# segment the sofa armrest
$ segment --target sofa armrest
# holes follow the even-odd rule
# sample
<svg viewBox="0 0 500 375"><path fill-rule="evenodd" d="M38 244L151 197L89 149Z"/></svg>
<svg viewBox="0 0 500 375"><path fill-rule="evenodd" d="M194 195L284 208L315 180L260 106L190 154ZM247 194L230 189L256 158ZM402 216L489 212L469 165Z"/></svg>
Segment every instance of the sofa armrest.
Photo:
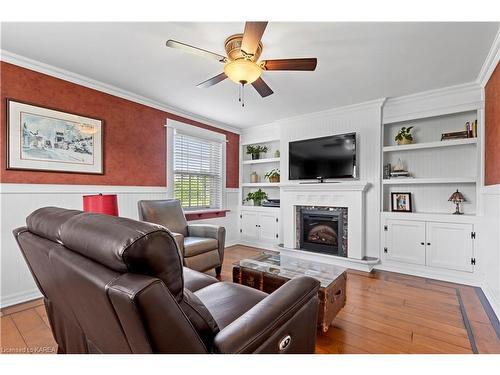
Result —
<svg viewBox="0 0 500 375"><path fill-rule="evenodd" d="M184 237L183 235L179 233L171 232L172 236L173 236L177 246L179 254L184 265Z"/></svg>
<svg viewBox="0 0 500 375"><path fill-rule="evenodd" d="M218 249L221 266L223 261L224 256L225 240L225 227L221 226L214 225L208 224L188 224L188 234L193 237L212 238L217 239L218 243Z"/></svg>
<svg viewBox="0 0 500 375"><path fill-rule="evenodd" d="M289 281L219 332L214 339L214 349L220 353L314 353L316 337L318 307L319 301L318 296L319 282L312 278L304 276Z"/></svg>

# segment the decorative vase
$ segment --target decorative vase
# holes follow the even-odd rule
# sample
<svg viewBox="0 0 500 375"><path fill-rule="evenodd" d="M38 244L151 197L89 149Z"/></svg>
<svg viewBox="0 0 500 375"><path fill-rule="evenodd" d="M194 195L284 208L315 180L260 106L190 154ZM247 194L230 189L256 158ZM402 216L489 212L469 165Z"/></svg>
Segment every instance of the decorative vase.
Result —
<svg viewBox="0 0 500 375"><path fill-rule="evenodd" d="M260 159L260 153L254 153L256 154L251 154L252 158L252 160L256 160Z"/></svg>
<svg viewBox="0 0 500 375"><path fill-rule="evenodd" d="M411 144L412 142L412 140L406 138L402 138L402 139L397 141L397 144L400 145L404 145Z"/></svg>
<svg viewBox="0 0 500 375"><path fill-rule="evenodd" d="M274 154L275 159L276 158L280 158L280 151L281 150L277 149Z"/></svg>
<svg viewBox="0 0 500 375"><path fill-rule="evenodd" d="M254 206L261 206L261 200L255 200L254 198L253 202Z"/></svg>
<svg viewBox="0 0 500 375"><path fill-rule="evenodd" d="M250 175L250 182L253 183L257 183L258 181L258 174L256 172L252 172Z"/></svg>
<svg viewBox="0 0 500 375"><path fill-rule="evenodd" d="M272 176L270 177L269 178L269 182L272 183L279 183L280 181L280 176Z"/></svg>

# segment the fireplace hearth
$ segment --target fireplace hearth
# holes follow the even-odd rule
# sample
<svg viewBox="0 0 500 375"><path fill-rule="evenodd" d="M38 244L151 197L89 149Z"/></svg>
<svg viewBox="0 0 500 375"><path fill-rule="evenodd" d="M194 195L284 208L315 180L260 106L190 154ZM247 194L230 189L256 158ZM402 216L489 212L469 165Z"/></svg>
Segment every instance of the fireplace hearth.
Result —
<svg viewBox="0 0 500 375"><path fill-rule="evenodd" d="M338 256L347 257L347 208L343 207L297 207L297 240L299 249L309 251L316 252Z"/></svg>

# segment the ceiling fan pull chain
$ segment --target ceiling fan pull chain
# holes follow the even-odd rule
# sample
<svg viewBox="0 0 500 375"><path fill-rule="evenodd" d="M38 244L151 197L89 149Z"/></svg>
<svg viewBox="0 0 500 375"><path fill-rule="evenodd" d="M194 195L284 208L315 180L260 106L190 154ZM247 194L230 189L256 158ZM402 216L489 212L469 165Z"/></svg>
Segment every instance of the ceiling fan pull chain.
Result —
<svg viewBox="0 0 500 375"><path fill-rule="evenodd" d="M238 85L238 101L241 102L241 87L242 86Z"/></svg>
<svg viewBox="0 0 500 375"><path fill-rule="evenodd" d="M246 106L245 105L244 92L244 86L243 82L241 86L242 96L242 107Z"/></svg>

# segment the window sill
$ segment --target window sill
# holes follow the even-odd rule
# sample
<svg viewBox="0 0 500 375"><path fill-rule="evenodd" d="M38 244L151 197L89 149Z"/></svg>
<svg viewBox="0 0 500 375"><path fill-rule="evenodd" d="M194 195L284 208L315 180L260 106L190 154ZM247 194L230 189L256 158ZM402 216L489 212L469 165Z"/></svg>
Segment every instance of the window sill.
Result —
<svg viewBox="0 0 500 375"><path fill-rule="evenodd" d="M225 217L227 212L230 212L230 210L224 209L220 209L218 210L206 210L188 211L184 211L185 216L187 221L201 220L206 219Z"/></svg>

